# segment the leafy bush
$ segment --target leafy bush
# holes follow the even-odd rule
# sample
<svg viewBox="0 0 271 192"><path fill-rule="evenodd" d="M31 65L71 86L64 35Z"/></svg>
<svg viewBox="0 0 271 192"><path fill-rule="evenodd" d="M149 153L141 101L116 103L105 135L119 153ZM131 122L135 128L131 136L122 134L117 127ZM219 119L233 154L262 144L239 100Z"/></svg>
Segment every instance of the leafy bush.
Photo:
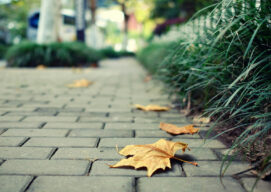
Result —
<svg viewBox="0 0 271 192"><path fill-rule="evenodd" d="M271 14L271 1L267 1L243 0L223 0L212 7L215 7L208 15L204 15L200 17L200 13L189 23L183 26L184 30L189 32L180 41L173 51L167 56L159 66L158 71L159 77L167 84L171 91L178 94L183 105L192 104L192 110L203 110L223 125L227 124L231 128L221 132L229 134L233 131L238 131L239 135L232 145L231 150L244 149L249 158L253 162L258 162L258 168L261 173L264 174L271 170L270 162L271 158L270 144L271 124L271 30L271 26L270 22ZM156 71L153 67L158 67L159 57L155 65L149 63L147 67L152 71ZM227 155L223 160L231 160ZM146 54L143 61L147 59L148 54ZM143 62L144 65L149 62ZM224 173L225 169L220 173Z"/></svg>
<svg viewBox="0 0 271 192"><path fill-rule="evenodd" d="M104 58L117 58L127 56L134 56L134 53L133 52L123 51L116 51L111 47L108 47L104 48L100 50L101 54L103 57Z"/></svg>
<svg viewBox="0 0 271 192"><path fill-rule="evenodd" d="M51 67L68 67L81 65L94 63L98 62L101 58L101 54L97 51L91 48L90 48L83 44L78 42L66 43L57 43L45 44L41 45L36 43L30 42L24 42L17 45L12 46L8 51L6 55L6 58L8 62L8 66L13 67L35 67L40 64Z"/></svg>
<svg viewBox="0 0 271 192"><path fill-rule="evenodd" d="M0 44L0 59L3 59L9 47L8 45Z"/></svg>
<svg viewBox="0 0 271 192"><path fill-rule="evenodd" d="M158 69L159 64L169 53L170 48L173 47L173 43L152 43L138 52L137 55L138 60L142 63L145 68L152 74L156 73Z"/></svg>

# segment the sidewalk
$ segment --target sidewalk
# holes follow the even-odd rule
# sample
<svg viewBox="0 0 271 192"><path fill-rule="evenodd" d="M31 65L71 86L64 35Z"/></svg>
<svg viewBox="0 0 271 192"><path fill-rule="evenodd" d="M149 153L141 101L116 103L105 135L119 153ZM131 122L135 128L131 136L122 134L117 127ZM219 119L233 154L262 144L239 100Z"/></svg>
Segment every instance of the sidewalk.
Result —
<svg viewBox="0 0 271 192"><path fill-rule="evenodd" d="M161 93L161 85L143 81L146 73L134 59L121 59L102 62L101 68L77 70L67 69L47 69L43 70L29 69L0 69L0 192L8 191L17 192L25 191L64 192L85 191L98 192L102 191L123 192L176 192L218 192L244 192L249 191L254 181L249 173L244 174L242 179L236 180L231 175L249 168L247 164L237 161L233 162L229 168L223 180L224 188L219 179L219 172L222 154L226 147L219 141L215 140L209 141L204 146L202 138L208 127L202 127L200 134L177 136L172 136L159 129L160 121L181 125L190 124L187 119L174 110L162 113L148 112L148 113L132 109L133 104L156 104L165 105L170 103L166 95ZM161 138L188 143L192 150L184 157L199 162L200 168L188 164L172 161L172 168L165 171L157 171L151 178L147 178L145 169L136 170L128 168L109 168L107 164L113 164L122 158L116 151L116 145L120 148L130 144L147 144L155 142ZM94 84L87 88L68 89L65 85L82 78L94 81ZM270 183L261 182L257 191L269 191Z"/></svg>

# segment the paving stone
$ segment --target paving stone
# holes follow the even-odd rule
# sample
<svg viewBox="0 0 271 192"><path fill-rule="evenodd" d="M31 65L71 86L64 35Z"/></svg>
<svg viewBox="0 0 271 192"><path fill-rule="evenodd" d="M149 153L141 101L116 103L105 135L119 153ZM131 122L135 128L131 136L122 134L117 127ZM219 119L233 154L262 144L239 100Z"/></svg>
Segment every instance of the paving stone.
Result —
<svg viewBox="0 0 271 192"><path fill-rule="evenodd" d="M77 118L76 116L74 117L65 117L49 116L38 116L34 117L27 117L22 121L27 122L75 122Z"/></svg>
<svg viewBox="0 0 271 192"><path fill-rule="evenodd" d="M205 148L191 148L191 151L187 150L183 153L182 151L178 151L175 155L175 156L188 161L197 161L210 160L210 161L214 160L218 160L217 156L215 154L212 150ZM198 163L200 163L199 161Z"/></svg>
<svg viewBox="0 0 271 192"><path fill-rule="evenodd" d="M39 176L33 183L30 187L28 191L31 192L99 192L114 191L119 192L123 191L128 192L132 192L135 190L133 189L134 183L133 178L129 177L91 177L75 176L71 177L67 176L58 177L52 176Z"/></svg>
<svg viewBox="0 0 271 192"><path fill-rule="evenodd" d="M159 118L143 117L136 117L134 121L136 122L134 123L158 123L162 122L178 124L189 124L189 123L186 119L182 118L178 119L165 119Z"/></svg>
<svg viewBox="0 0 271 192"><path fill-rule="evenodd" d="M98 113L92 112L81 112L77 113L78 116L85 117L106 117L106 114L108 113L101 113L103 112ZM61 112L56 115L58 116L74 116L74 113L62 112Z"/></svg>
<svg viewBox="0 0 271 192"><path fill-rule="evenodd" d="M256 186L253 191L254 192L270 192L271 186L271 182L269 181L259 180ZM251 191L254 184L256 180L256 178L242 178L241 180L244 185L244 186L247 191Z"/></svg>
<svg viewBox="0 0 271 192"><path fill-rule="evenodd" d="M17 176L11 175L13 176L5 175L0 175L0 188L1 192L20 192L25 190L25 189L32 179L32 177L30 176Z"/></svg>
<svg viewBox="0 0 271 192"><path fill-rule="evenodd" d="M79 123L80 122L132 122L133 120L133 118L129 117L80 117Z"/></svg>
<svg viewBox="0 0 271 192"><path fill-rule="evenodd" d="M37 111L31 112L25 112L21 111L19 112L10 112L5 115L6 116L55 116L56 114L56 112L41 112Z"/></svg>
<svg viewBox="0 0 271 192"><path fill-rule="evenodd" d="M115 147L117 145L119 147L125 147L126 145L141 144L150 144L155 142L159 139L155 138L102 138L99 144L99 147Z"/></svg>
<svg viewBox="0 0 271 192"><path fill-rule="evenodd" d="M162 138L160 137L167 138L187 138L200 139L200 136L197 134L192 135L188 134L180 135L173 135L168 133L164 131L154 130L145 130L147 131L140 130L136 130L136 132L135 136L138 137L142 137L149 138L147 137L153 138L151 137L158 138Z"/></svg>
<svg viewBox="0 0 271 192"><path fill-rule="evenodd" d="M1 108L1 112L3 110L9 112L32 112L36 110L38 108L32 107L15 107L17 108L11 107L7 107L5 108Z"/></svg>
<svg viewBox="0 0 271 192"><path fill-rule="evenodd" d="M73 148L59 148L52 158L53 159L89 159L94 160L96 159L103 160L107 159L108 160L120 159L124 156L120 156L116 150L116 148Z"/></svg>
<svg viewBox="0 0 271 192"><path fill-rule="evenodd" d="M32 138L24 144L24 146L39 147L95 147L97 142L97 139L93 138Z"/></svg>
<svg viewBox="0 0 271 192"><path fill-rule="evenodd" d="M5 129L0 129L0 135L7 130Z"/></svg>
<svg viewBox="0 0 271 192"><path fill-rule="evenodd" d="M107 137L116 137L114 138L123 137L132 137L133 135L132 131L124 130L86 130L83 129L79 130L72 130L70 134L69 133L69 137L98 137L102 138Z"/></svg>
<svg viewBox="0 0 271 192"><path fill-rule="evenodd" d="M224 144L217 140L207 140L205 141L201 139L185 139L175 138L171 141L177 142L180 141L188 144L189 147L194 147L211 148L226 148L226 146Z"/></svg>
<svg viewBox="0 0 271 192"><path fill-rule="evenodd" d="M119 168L111 168L107 165L112 165L118 162L116 161L95 161L92 166L90 173L90 175L95 176L109 175L112 176L134 176L147 177L147 171L145 168L141 168L137 170L131 167ZM181 171L180 170L180 165L176 163L172 163L172 169L166 168L166 170L164 172L162 169L155 172L153 176L154 177L159 176L157 177L164 176L183 176Z"/></svg>
<svg viewBox="0 0 271 192"><path fill-rule="evenodd" d="M0 122L10 122L19 121L24 118L23 117L23 116L0 116Z"/></svg>
<svg viewBox="0 0 271 192"><path fill-rule="evenodd" d="M0 124L0 128L17 128L15 129L22 128L39 128L41 127L43 123L39 122L1 122Z"/></svg>
<svg viewBox="0 0 271 192"><path fill-rule="evenodd" d="M3 163L0 167L0 174L18 174L37 175L85 175L90 162L86 160L7 160L7 161Z"/></svg>
<svg viewBox="0 0 271 192"><path fill-rule="evenodd" d="M152 191L159 192L210 192L245 192L240 185L240 184L231 178L223 178L223 182L225 186L225 188L218 177L192 177L194 178L180 177L177 178L173 177L153 177L151 178L140 178L139 177L137 186L139 192L148 192Z"/></svg>
<svg viewBox="0 0 271 192"><path fill-rule="evenodd" d="M0 146L17 146L23 143L26 139L26 137L2 137L1 135L0 140Z"/></svg>
<svg viewBox="0 0 271 192"><path fill-rule="evenodd" d="M80 122L74 123L55 122L50 122L46 124L43 128L45 129L49 128L47 129L101 129L103 127L103 123L84 123Z"/></svg>
<svg viewBox="0 0 271 192"><path fill-rule="evenodd" d="M1 135L4 136L19 136L36 137L64 137L68 132L68 130L50 129L10 129Z"/></svg>
<svg viewBox="0 0 271 192"><path fill-rule="evenodd" d="M44 148L26 147L0 147L0 158L3 159L46 159L52 151L52 148Z"/></svg>
<svg viewBox="0 0 271 192"><path fill-rule="evenodd" d="M113 108L115 109L111 108L106 109L96 108L87 108L86 107L85 112L110 112L108 113L113 112L119 112L126 113L124 112L130 113L131 111L131 109L119 109Z"/></svg>
<svg viewBox="0 0 271 192"><path fill-rule="evenodd" d="M115 129L113 130L117 129L132 130L159 130L160 128L159 129L159 124L157 123L152 124L138 123L106 123L105 128L106 129Z"/></svg>
<svg viewBox="0 0 271 192"><path fill-rule="evenodd" d="M197 163L199 163L199 167L195 167L195 166L185 163L184 166L183 166L187 176L189 177L192 176L219 176L220 174L220 169L222 162L223 161L201 161ZM224 175L226 176L230 176L240 172L248 169L249 168L248 164L240 162L232 162L228 168ZM246 175L248 176L252 174L247 173L249 174L243 174Z"/></svg>

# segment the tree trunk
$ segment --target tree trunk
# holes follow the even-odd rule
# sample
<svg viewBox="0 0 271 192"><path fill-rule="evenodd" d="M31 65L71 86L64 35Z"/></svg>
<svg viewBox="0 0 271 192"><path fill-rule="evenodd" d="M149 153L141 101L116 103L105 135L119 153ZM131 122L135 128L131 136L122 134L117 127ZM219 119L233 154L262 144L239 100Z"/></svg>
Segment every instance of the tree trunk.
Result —
<svg viewBox="0 0 271 192"><path fill-rule="evenodd" d="M61 2L60 0L56 1L52 0L42 0L40 13L38 30L37 41L39 43L49 43L54 42L58 40L58 34L61 22L61 12L60 14L61 6Z"/></svg>

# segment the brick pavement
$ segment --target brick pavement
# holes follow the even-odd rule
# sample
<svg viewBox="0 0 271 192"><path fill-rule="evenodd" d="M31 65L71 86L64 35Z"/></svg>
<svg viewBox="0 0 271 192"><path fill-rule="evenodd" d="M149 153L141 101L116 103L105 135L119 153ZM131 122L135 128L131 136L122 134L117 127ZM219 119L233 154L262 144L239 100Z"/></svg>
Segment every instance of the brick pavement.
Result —
<svg viewBox="0 0 271 192"><path fill-rule="evenodd" d="M47 69L43 70L29 69L0 69L0 192L42 191L47 192L90 191L94 192L107 191L142 192L159 191L172 192L177 191L188 192L223 191L245 192L250 190L252 181L249 173L244 174L241 179L236 179L232 175L247 168L248 164L238 161L233 162L223 180L225 187L221 184L218 176L223 153L225 146L219 141L215 140L209 141L204 146L202 137L204 134L173 136L159 129L159 121L185 125L190 121L174 110L165 113L143 112L132 109L133 104L147 104L154 103L163 105L170 104L167 95L162 92L162 84L155 82L142 82L146 73L135 60L123 59L103 61L100 69L85 69L80 72L70 69ZM106 164L113 164L122 157L115 151L115 146L122 147L129 144L146 144L154 142L161 138L188 143L192 150L185 155L178 152L177 156L198 161L200 167L195 167L190 165L172 161L172 168L165 171L158 171L150 178L146 177L146 172L143 168L139 170L127 169L110 169ZM83 78L96 82L88 88L69 89L65 85L73 81ZM270 184L262 181L255 191L268 191ZM206 131L208 127L201 127Z"/></svg>

